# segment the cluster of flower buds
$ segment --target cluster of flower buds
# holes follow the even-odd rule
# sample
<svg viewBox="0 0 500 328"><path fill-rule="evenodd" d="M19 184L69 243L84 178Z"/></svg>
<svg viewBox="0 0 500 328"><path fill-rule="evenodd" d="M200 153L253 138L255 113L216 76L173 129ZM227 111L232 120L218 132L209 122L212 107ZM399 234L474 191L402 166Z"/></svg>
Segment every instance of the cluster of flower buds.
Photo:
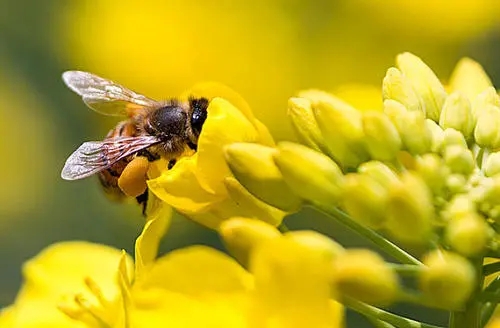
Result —
<svg viewBox="0 0 500 328"><path fill-rule="evenodd" d="M431 304L448 309L460 307L470 298L479 280L475 263L498 252L496 232L500 218L500 152L495 151L500 147L500 98L481 66L469 59L460 60L446 88L422 59L406 52L397 57L397 67L390 68L383 80L381 102L373 105L373 110L359 110L330 93L317 90L305 90L288 101L288 113L301 144L283 142L274 147L243 143L232 144L225 148L227 162L233 174L254 196L275 207L288 212L296 211L305 203L327 212L333 209L342 213L359 226L407 245L416 245L427 250L420 263L417 259L419 291ZM398 297L398 282L390 266L375 254L363 251L347 251L336 260L337 286L348 296L372 303L385 303Z"/></svg>

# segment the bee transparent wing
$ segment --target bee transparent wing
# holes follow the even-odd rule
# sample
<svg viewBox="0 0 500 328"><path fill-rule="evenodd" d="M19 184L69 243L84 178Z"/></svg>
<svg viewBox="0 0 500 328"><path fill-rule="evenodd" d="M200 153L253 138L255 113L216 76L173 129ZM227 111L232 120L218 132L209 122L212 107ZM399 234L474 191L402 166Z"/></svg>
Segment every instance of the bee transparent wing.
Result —
<svg viewBox="0 0 500 328"><path fill-rule="evenodd" d="M102 141L93 141L83 143L67 160L61 173L61 177L66 180L75 180L84 178L92 175L98 172L108 168L121 159L122 159L154 144L160 142L156 137L150 136L140 136L138 137L128 137L109 139Z"/></svg>
<svg viewBox="0 0 500 328"><path fill-rule="evenodd" d="M127 115L131 116L139 110L148 107L154 106L157 102L154 100L134 92L112 81L108 80L87 72L79 71L65 71L62 75L63 80L70 89L81 96L86 105L92 109L104 115L119 116Z"/></svg>

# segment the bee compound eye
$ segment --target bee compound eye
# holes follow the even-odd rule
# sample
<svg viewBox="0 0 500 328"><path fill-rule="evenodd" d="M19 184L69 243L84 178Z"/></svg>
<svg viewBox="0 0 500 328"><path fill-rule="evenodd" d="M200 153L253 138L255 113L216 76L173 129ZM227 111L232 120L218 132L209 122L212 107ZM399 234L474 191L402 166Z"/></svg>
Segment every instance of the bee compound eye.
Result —
<svg viewBox="0 0 500 328"><path fill-rule="evenodd" d="M191 106L193 111L191 117L191 125L194 132L198 135L201 133L202 126L207 118L208 113L207 110L209 102L206 98L201 98L197 99L191 99Z"/></svg>
<svg viewBox="0 0 500 328"><path fill-rule="evenodd" d="M128 196L133 197L137 197L143 194L146 190L147 186L146 182L147 178L147 172L149 168L149 162L147 158L142 156L137 156L127 165L120 176L118 180L118 185L123 192Z"/></svg>

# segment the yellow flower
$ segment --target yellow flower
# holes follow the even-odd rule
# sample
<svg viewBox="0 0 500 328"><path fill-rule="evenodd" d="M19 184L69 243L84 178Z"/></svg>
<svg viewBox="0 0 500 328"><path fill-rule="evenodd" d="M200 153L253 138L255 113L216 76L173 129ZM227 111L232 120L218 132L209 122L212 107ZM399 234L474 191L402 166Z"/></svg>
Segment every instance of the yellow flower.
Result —
<svg viewBox="0 0 500 328"><path fill-rule="evenodd" d="M206 83L196 86L185 95L203 96L211 99L207 110L208 114L199 138L197 152L192 155L181 158L172 169L168 170L164 167L160 167L154 178L148 181L149 189L161 200L192 219L208 227L215 229L224 220L233 216L242 215L255 218L259 217L274 225L279 225L285 213L256 199L234 180L225 159L223 150L226 145L238 142L256 143L268 146L273 146L274 142L266 127L254 117L252 112L244 100L228 88L212 83Z"/></svg>
<svg viewBox="0 0 500 328"><path fill-rule="evenodd" d="M127 269L131 267L131 260L123 253L109 247L78 242L56 244L28 263L25 272L27 280L14 305L3 312L0 321L22 328L29 327L72 327L78 328L89 327L133 328L166 326L171 327L245 327L303 327L307 323L313 323L314 327L339 327L343 319L341 305L330 299L331 266L334 255L339 251L338 246L327 238L313 232L266 239L254 243L250 259L250 267L247 271L233 259L221 252L205 246L193 246L173 251L155 260L157 247L168 221L168 216L155 211L155 215L146 225L136 244L136 277ZM61 296L71 297L61 304Z"/></svg>
<svg viewBox="0 0 500 328"><path fill-rule="evenodd" d="M92 323L94 319L85 312L73 308L72 315L79 317L81 321L74 321L57 308L73 300L64 298L63 296L75 295L74 300L85 306L95 309L105 306L108 311L103 317L111 318L118 313L119 304L114 302L120 293L118 286L115 281L118 264L120 260L129 263L133 263L130 257L111 247L83 242L73 241L75 242L62 242L51 245L34 258L28 261L23 267L24 283L15 300L14 304L2 312L0 319L0 323L8 322L1 327L45 327L49 328L66 327L85 327L84 323ZM100 286L99 290L95 286Z"/></svg>

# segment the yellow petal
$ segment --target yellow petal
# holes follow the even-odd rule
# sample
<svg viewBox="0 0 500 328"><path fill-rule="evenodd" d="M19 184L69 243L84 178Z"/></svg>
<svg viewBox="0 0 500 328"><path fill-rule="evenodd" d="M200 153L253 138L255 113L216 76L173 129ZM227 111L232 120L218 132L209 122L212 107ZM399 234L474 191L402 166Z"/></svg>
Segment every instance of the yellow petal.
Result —
<svg viewBox="0 0 500 328"><path fill-rule="evenodd" d="M224 178L231 175L224 157L223 148L226 145L237 142L256 142L259 138L258 132L250 121L232 104L221 98L214 98L211 102L208 108L208 116L199 138L198 149L198 158L196 174L202 187L213 194L225 194L225 190L223 182Z"/></svg>
<svg viewBox="0 0 500 328"><path fill-rule="evenodd" d="M156 261L154 265L133 288L133 292L147 290L162 289L183 294L201 300L206 299L210 299L217 294L224 294L242 292L248 289L251 285L251 277L235 260L224 254L214 249L204 246L192 246L185 248L176 250L164 256Z"/></svg>
<svg viewBox="0 0 500 328"><path fill-rule="evenodd" d="M168 327L177 328L193 327L216 328L246 328L246 299L239 295L231 296L227 296L210 302L197 300L186 295L165 290L156 290L141 291L141 295L136 295L135 300L135 307L130 319L130 326L134 328Z"/></svg>
<svg viewBox="0 0 500 328"><path fill-rule="evenodd" d="M470 100L474 99L477 95L493 85L489 77L480 64L469 58L462 58L456 66L451 76L449 84L452 91L460 91L466 95Z"/></svg>
<svg viewBox="0 0 500 328"><path fill-rule="evenodd" d="M334 315L330 306L330 286L331 258L325 255L323 251L318 251L315 246L309 247L307 243L300 242L291 238L274 238L261 243L252 255L250 265L250 271L254 274L255 282L255 301L252 308L255 312L252 319L255 326L270 327L334 327L338 319Z"/></svg>
<svg viewBox="0 0 500 328"><path fill-rule="evenodd" d="M171 221L172 209L166 205L160 206L148 217L148 219L143 228L141 235L137 238L135 246L135 278L136 280L140 279L144 271L145 267L153 263L157 255L158 248L162 238L164 236Z"/></svg>
<svg viewBox="0 0 500 328"><path fill-rule="evenodd" d="M9 320L14 320L16 327L84 327L82 323L71 319L56 308L65 297L80 294L84 297L93 300L93 296L85 285L84 280L89 277L99 286L103 295L108 299L113 299L118 296L119 292L115 279L121 255L119 250L107 246L82 242L62 242L50 246L24 265L23 270L25 281L15 301L13 310L9 314ZM130 264L128 268L132 268L132 259L128 255L125 260ZM129 276L133 275L129 272Z"/></svg>
<svg viewBox="0 0 500 328"><path fill-rule="evenodd" d="M148 186L153 193L164 202L184 213L190 214L205 211L215 202L221 198L211 194L201 187L199 182L195 174L196 167L197 155L192 155L194 156L181 158L171 170L165 171L157 178L148 181Z"/></svg>

